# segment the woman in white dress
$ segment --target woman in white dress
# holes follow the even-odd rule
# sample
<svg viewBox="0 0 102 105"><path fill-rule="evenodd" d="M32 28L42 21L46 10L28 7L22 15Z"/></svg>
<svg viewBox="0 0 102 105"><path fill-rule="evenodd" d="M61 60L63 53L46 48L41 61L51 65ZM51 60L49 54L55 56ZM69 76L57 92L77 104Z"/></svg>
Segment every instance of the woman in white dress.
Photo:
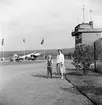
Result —
<svg viewBox="0 0 102 105"><path fill-rule="evenodd" d="M64 62L64 55L62 54L62 50L59 49L58 52L58 58L57 58L59 65L59 70L61 75L61 79L63 79L64 69L65 69Z"/></svg>

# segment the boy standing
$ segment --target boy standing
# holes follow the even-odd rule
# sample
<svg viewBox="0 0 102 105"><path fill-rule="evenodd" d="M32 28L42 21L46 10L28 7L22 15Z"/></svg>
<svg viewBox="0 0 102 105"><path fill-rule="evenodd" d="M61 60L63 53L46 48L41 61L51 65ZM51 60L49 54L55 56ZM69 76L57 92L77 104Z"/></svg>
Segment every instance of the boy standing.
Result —
<svg viewBox="0 0 102 105"><path fill-rule="evenodd" d="M52 78L52 67L53 61L51 56L50 54L47 58L47 78L48 78L50 74L50 78Z"/></svg>

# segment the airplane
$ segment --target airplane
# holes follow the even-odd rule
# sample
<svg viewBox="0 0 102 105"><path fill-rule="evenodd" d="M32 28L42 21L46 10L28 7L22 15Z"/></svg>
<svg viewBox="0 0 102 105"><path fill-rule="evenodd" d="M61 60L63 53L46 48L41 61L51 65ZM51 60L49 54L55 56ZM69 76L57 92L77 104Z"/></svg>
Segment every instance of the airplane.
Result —
<svg viewBox="0 0 102 105"><path fill-rule="evenodd" d="M28 60L37 60L35 59L41 55L41 53L30 53L32 54L25 55L25 59Z"/></svg>
<svg viewBox="0 0 102 105"><path fill-rule="evenodd" d="M19 56L16 54L15 53L13 58L10 58L10 61L14 61L15 58L15 61L19 61L28 60L36 60L38 56L39 57L41 54L42 53L38 53L34 52L35 53L26 54L28 55Z"/></svg>

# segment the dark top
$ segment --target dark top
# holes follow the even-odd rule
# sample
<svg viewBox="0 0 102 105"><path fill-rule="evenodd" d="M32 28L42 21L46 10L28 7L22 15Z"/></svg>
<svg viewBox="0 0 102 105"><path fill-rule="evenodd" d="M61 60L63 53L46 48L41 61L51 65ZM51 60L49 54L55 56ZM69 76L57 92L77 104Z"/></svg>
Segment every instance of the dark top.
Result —
<svg viewBox="0 0 102 105"><path fill-rule="evenodd" d="M47 60L47 66L50 67L52 66L52 60Z"/></svg>

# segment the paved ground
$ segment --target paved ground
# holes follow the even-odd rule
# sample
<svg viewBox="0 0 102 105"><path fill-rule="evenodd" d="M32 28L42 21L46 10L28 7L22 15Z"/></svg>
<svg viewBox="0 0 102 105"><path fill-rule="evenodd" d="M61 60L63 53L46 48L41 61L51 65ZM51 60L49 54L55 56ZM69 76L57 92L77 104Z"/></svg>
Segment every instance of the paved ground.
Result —
<svg viewBox="0 0 102 105"><path fill-rule="evenodd" d="M53 73L53 79L47 79L46 76L46 67L44 62L29 62L31 63L16 64L18 63L8 65L8 63L1 65L0 68L0 105L94 105L84 96L71 84L67 81L64 79L65 80L60 80L58 75L56 75L55 70L55 65L52 67L54 68ZM68 64L70 64L70 61L66 61L66 66L72 67L73 66Z"/></svg>

